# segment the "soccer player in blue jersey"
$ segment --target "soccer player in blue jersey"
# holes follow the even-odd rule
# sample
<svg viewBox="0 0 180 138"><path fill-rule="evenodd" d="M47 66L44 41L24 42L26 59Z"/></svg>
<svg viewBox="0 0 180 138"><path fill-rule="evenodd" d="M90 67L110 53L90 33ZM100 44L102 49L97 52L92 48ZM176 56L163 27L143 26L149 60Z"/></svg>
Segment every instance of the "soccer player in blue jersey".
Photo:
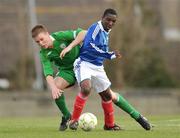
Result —
<svg viewBox="0 0 180 138"><path fill-rule="evenodd" d="M83 45L80 50L80 57L75 61L74 65L74 69L77 80L81 88L81 92L77 96L74 104L74 108L70 124L70 129L76 130L78 126L78 120L80 115L82 111L88 96L90 93L92 87L98 92L101 97L102 101L102 106L104 111L105 121L104 130L120 130L120 127L114 123L114 113L113 115L114 110L112 106L112 99L115 104L128 113L146 130L150 130L151 126L145 118L137 111L120 95L115 94L110 88L111 84L104 70L103 63L104 60L107 59L120 58L121 56L118 51L114 52L108 52L108 42L109 38L108 36L111 29L114 25L116 21L117 17L117 12L113 9L106 9L102 17L102 20L90 26L85 37L84 35L80 38L77 37L69 46L62 51L60 56L62 57L76 45L84 39Z"/></svg>

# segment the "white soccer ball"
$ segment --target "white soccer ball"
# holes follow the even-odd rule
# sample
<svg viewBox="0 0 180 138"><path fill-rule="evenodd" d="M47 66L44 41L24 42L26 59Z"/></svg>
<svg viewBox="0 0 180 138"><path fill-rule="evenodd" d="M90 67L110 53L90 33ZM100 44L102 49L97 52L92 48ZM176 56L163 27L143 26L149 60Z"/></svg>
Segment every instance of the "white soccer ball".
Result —
<svg viewBox="0 0 180 138"><path fill-rule="evenodd" d="M97 124L97 119L95 115L91 113L84 113L80 116L79 121L79 126L82 130L86 131L90 131L95 128L95 127Z"/></svg>

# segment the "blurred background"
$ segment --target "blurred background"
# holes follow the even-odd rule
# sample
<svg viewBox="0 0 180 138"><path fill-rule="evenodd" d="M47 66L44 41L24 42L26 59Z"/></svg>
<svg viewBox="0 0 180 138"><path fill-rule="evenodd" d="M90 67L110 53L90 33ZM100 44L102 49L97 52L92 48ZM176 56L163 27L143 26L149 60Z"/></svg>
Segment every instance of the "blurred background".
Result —
<svg viewBox="0 0 180 138"><path fill-rule="evenodd" d="M48 88L43 75L41 66L38 55L38 46L33 43L30 32L31 28L38 23L46 25L50 32L80 28L87 29L93 23L101 19L102 14L106 8L116 8L118 15L118 20L110 35L110 50L120 50L122 54L122 60L105 61L105 67L106 71L112 83L112 88L123 95L126 98L139 110L145 114L180 114L180 34L180 0L12 0L0 0L0 76L0 116L33 116L52 115L56 116L59 112L54 103L51 97L51 93ZM85 111L98 113L100 111L93 108L100 106L100 100L96 101L97 97L97 93L92 93L87 104ZM66 97L68 105L71 111L75 96L79 90L77 85L67 90ZM119 110L115 113L119 114Z"/></svg>

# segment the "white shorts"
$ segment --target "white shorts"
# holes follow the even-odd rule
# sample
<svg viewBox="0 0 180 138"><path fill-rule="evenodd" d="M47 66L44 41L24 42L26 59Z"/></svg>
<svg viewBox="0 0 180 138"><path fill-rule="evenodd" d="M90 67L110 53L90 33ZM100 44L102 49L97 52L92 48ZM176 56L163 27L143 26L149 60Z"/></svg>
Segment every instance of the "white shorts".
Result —
<svg viewBox="0 0 180 138"><path fill-rule="evenodd" d="M84 61L83 61L79 58L75 60L74 65L74 70L75 74L78 84L81 84L79 83L86 79L90 79L91 81L92 88L97 92L100 93L98 92L103 92L105 90L110 87L111 83L108 78L105 71L104 72L104 67L102 66L97 66L91 63Z"/></svg>

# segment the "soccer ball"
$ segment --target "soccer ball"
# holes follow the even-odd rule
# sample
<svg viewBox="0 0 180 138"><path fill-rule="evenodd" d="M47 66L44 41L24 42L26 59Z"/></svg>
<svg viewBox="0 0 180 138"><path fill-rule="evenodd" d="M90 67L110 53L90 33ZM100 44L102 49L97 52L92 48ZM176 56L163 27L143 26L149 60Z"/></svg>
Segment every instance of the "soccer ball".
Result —
<svg viewBox="0 0 180 138"><path fill-rule="evenodd" d="M82 130L86 131L90 131L95 128L95 127L97 124L97 119L95 115L91 113L84 113L80 116L79 121L79 126Z"/></svg>

